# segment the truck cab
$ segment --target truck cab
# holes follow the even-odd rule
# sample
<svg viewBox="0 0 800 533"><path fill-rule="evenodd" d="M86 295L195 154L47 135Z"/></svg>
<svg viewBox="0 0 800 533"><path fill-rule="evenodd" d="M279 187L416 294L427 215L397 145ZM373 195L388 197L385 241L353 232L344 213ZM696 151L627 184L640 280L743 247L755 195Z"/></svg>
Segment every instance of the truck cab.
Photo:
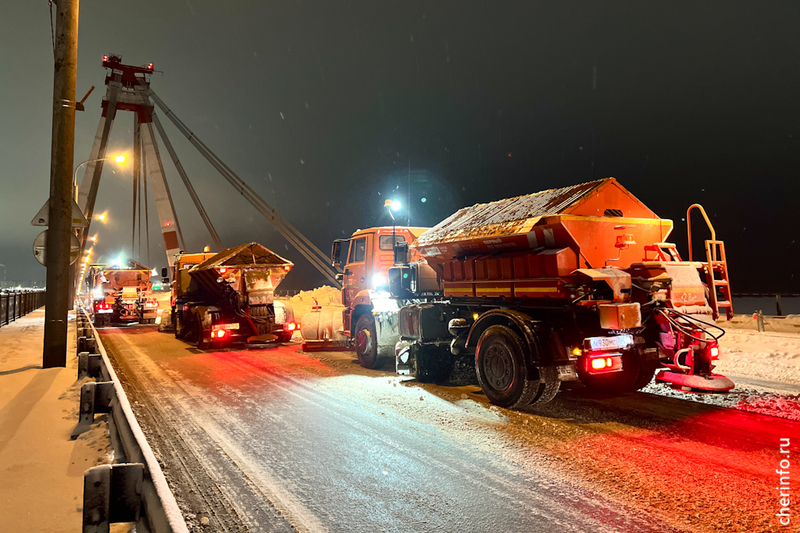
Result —
<svg viewBox="0 0 800 533"><path fill-rule="evenodd" d="M395 265L394 244L402 243L410 244L429 228L415 227L386 226L358 230L348 239L334 240L331 254L332 266L343 271L336 277L342 282L343 326L345 335L354 340L361 364L371 368L378 366L380 358L378 352L379 336L373 316L373 293L378 292L388 292L388 269ZM416 252L412 252L407 260L412 261L418 259ZM393 353L394 343L388 339L386 346L390 345Z"/></svg>

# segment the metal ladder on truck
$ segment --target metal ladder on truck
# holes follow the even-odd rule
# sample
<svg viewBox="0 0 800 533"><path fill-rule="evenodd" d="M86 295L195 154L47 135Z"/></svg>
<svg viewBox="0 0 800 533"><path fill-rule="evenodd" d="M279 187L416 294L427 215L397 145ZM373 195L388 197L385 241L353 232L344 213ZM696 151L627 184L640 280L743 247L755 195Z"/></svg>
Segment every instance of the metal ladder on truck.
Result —
<svg viewBox="0 0 800 533"><path fill-rule="evenodd" d="M703 207L699 204L693 204L688 208L686 217L687 225L689 261L693 260L691 225L690 213L693 208L699 209L711 233L711 239L705 241L706 261L705 266L706 280L709 290L708 299L716 320L719 316L721 308L725 308L726 319L730 321L733 317L732 298L724 242L716 239L715 230Z"/></svg>

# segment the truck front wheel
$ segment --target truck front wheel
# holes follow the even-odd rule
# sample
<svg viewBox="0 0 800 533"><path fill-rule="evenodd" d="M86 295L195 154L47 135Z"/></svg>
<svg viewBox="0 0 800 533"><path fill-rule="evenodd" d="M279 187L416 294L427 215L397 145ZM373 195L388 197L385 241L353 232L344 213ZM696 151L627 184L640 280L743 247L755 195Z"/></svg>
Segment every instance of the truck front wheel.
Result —
<svg viewBox="0 0 800 533"><path fill-rule="evenodd" d="M377 351L377 341L376 328L373 316L370 314L364 314L358 318L355 330L355 346L360 365L366 368L373 369L378 367L380 362Z"/></svg>
<svg viewBox="0 0 800 533"><path fill-rule="evenodd" d="M521 340L515 332L506 326L492 325L485 330L478 341L476 353L476 369L478 382L490 402L499 406L509 408L519 408L529 405L540 391L541 384L538 379L530 379Z"/></svg>

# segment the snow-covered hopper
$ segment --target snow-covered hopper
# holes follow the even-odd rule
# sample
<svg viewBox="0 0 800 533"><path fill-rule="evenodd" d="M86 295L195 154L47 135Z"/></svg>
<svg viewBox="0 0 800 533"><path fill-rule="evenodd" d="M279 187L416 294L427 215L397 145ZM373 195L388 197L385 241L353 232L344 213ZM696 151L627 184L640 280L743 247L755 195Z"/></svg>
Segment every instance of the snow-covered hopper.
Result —
<svg viewBox="0 0 800 533"><path fill-rule="evenodd" d="M672 221L659 217L612 178L463 208L417 238L413 245L437 274L441 298L400 308L397 321L402 340L398 345L397 371L436 381L458 368L464 357L474 359L479 383L489 399L498 404L516 406L553 397L560 381L578 378L588 386L608 393L643 388L660 368L657 379L688 390L725 391L734 385L726 378L712 373L721 330L713 324L721 309L731 317L730 289L723 243L712 237L706 244L706 262L682 261L675 246L665 242L673 227ZM393 269L390 276L399 298L415 298L409 282L417 278L414 264Z"/></svg>
<svg viewBox="0 0 800 533"><path fill-rule="evenodd" d="M276 331L276 315L274 301L274 291L294 264L261 245L253 242L224 250L210 257L201 257L201 263L182 262L180 257L176 260L173 311L176 336L193 339L201 348L210 343L215 344L246 341L251 342L281 339L283 331Z"/></svg>

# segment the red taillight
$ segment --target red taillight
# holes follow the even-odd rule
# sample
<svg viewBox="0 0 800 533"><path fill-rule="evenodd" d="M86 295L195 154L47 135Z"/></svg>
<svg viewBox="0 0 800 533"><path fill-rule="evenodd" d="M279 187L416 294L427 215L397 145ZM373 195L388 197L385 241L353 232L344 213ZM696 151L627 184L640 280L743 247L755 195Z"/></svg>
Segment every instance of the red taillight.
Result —
<svg viewBox="0 0 800 533"><path fill-rule="evenodd" d="M225 267L221 267L219 270L220 274L225 274L227 272L227 268Z"/></svg>
<svg viewBox="0 0 800 533"><path fill-rule="evenodd" d="M284 324L284 330L289 331L293 331L297 329L297 324L292 322L291 322Z"/></svg>
<svg viewBox="0 0 800 533"><path fill-rule="evenodd" d="M594 357L590 356L586 363L586 370L591 373L599 373L619 371L623 368L621 354L598 354Z"/></svg>
<svg viewBox="0 0 800 533"><path fill-rule="evenodd" d="M710 358L713 359L717 359L719 356L719 347L717 346L712 346L709 350Z"/></svg>
<svg viewBox="0 0 800 533"><path fill-rule="evenodd" d="M220 330L212 331L211 336L213 338L222 339L226 336L227 332L227 330L221 330L223 329Z"/></svg>
<svg viewBox="0 0 800 533"><path fill-rule="evenodd" d="M611 366L610 358L596 358L591 360L591 364L592 368L597 370L605 368L607 366Z"/></svg>

